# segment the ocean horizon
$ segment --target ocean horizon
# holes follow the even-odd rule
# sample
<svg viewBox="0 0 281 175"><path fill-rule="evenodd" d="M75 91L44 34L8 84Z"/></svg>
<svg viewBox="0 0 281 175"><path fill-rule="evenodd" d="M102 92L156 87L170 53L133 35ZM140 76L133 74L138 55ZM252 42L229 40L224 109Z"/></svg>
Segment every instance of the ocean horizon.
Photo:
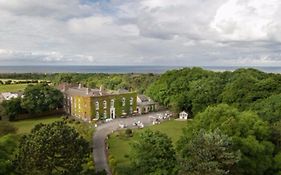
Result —
<svg viewBox="0 0 281 175"><path fill-rule="evenodd" d="M45 66L39 65L33 65L31 66L26 65L22 66L0 66L0 73L45 73L49 74L54 73L153 73L160 74L165 72L169 70L178 69L186 67L201 67L201 68L213 71L233 71L240 68L252 68L257 69L264 72L271 73L281 73L281 66L157 66L153 65L149 66L113 66L115 65L109 66L94 66L60 65L49 65Z"/></svg>

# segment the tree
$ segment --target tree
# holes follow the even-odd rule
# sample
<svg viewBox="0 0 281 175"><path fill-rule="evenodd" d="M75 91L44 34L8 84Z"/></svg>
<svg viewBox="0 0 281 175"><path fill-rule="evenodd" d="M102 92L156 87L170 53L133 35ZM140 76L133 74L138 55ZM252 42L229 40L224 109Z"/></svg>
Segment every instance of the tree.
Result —
<svg viewBox="0 0 281 175"><path fill-rule="evenodd" d="M19 114L23 112L24 110L21 106L21 98L14 98L9 100L5 100L2 102L3 112L2 113L3 117L1 118L7 118L9 120L14 120L15 117Z"/></svg>
<svg viewBox="0 0 281 175"><path fill-rule="evenodd" d="M281 151L281 120L280 120L272 124L271 125L272 132L271 139L274 144L275 144L276 148L277 151Z"/></svg>
<svg viewBox="0 0 281 175"><path fill-rule="evenodd" d="M0 174L3 175L7 175L12 174L13 170L12 162L13 156L13 154L16 149L17 143L17 139L14 135L8 134L7 135L1 136L0 139Z"/></svg>
<svg viewBox="0 0 281 175"><path fill-rule="evenodd" d="M235 105L234 106L241 110L244 110L248 108L250 104L258 99L259 98L255 97L256 94L255 89L255 85L258 81L257 79L253 77L246 74L239 74L239 76L236 76L234 80L226 85L222 94L221 93L222 99L224 103Z"/></svg>
<svg viewBox="0 0 281 175"><path fill-rule="evenodd" d="M268 123L273 123L279 120L281 120L281 94L277 94L279 95L273 95L268 98L261 100L258 101L252 105L252 110L256 111L259 116L264 120L270 122Z"/></svg>
<svg viewBox="0 0 281 175"><path fill-rule="evenodd" d="M281 175L281 152L279 152L274 158L274 167L276 171L276 175Z"/></svg>
<svg viewBox="0 0 281 175"><path fill-rule="evenodd" d="M155 174L170 175L175 173L176 162L175 151L174 151L171 139L166 135L157 131L155 132L148 130L142 133L141 133L139 137L136 142L132 146L132 154L133 154L132 158L133 168L137 170L135 173L138 174L144 174L142 175L148 174L152 175Z"/></svg>
<svg viewBox="0 0 281 175"><path fill-rule="evenodd" d="M89 146L88 142L77 133L75 129L67 125L63 122L59 121L47 125L41 124L37 125L32 129L31 133L23 137L20 142L19 149L15 162L16 171L21 174L40 174L44 175L51 174L79 174L82 170L82 164L85 163L89 153Z"/></svg>
<svg viewBox="0 0 281 175"><path fill-rule="evenodd" d="M25 109L30 113L38 113L42 112L56 109L62 106L63 100L63 94L58 90L46 84L38 84L36 85L31 85L27 86L24 92L24 98L22 99L21 106Z"/></svg>
<svg viewBox="0 0 281 175"><path fill-rule="evenodd" d="M183 174L206 175L219 175L232 174L231 170L234 165L240 160L240 151L233 152L232 149L233 144L231 138L224 134L218 129L213 132L207 132L202 129L197 133L195 132L192 139L186 144L182 150L181 155L182 155L181 160L182 172Z"/></svg>
<svg viewBox="0 0 281 175"><path fill-rule="evenodd" d="M195 118L187 127L184 131L184 134L180 140L178 145L178 149L182 150L187 143L192 139L192 133L195 131L199 132L201 128L203 128L208 131L213 131L219 128L223 134L228 135L232 139L233 143L233 151L241 150L241 159L238 163L236 169L237 173L240 174L252 175L253 174L261 175L268 171L272 166L272 157L274 146L270 141L270 129L267 122L262 121L255 113L250 111L244 112L239 112L236 108L229 106L225 104L221 104L213 107L209 107L203 112L198 114Z"/></svg>
<svg viewBox="0 0 281 175"><path fill-rule="evenodd" d="M219 76L210 76L210 77L193 81L190 84L188 95L191 100L192 108L192 113L195 114L202 111L203 110L210 105L213 105L221 101L220 96L222 92L225 85L224 79Z"/></svg>

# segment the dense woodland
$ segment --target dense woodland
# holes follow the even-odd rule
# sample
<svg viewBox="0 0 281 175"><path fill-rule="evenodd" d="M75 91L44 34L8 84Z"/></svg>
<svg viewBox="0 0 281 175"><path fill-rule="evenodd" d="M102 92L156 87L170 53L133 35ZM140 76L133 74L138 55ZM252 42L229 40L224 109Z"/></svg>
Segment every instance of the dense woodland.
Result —
<svg viewBox="0 0 281 175"><path fill-rule="evenodd" d="M55 85L63 82L80 83L93 88L102 85L110 89L127 88L146 94L156 101L172 110L175 114L183 110L187 111L193 118L186 127L181 138L175 146L171 144L170 140L165 134L149 132L144 133L132 147L134 152L131 158L134 169L139 168L135 173L146 174L171 174L216 175L231 174L238 175L242 174L249 175L277 175L281 173L281 75L262 72L254 69L239 69L233 72L215 72L204 70L200 68L185 68L178 70L171 70L161 75L145 74L58 74L34 76L35 79L51 80ZM36 105L30 101L20 103L28 110L28 106ZM21 78L14 75L1 78ZM31 74L27 74L27 79L33 79Z"/></svg>
<svg viewBox="0 0 281 175"><path fill-rule="evenodd" d="M180 172L184 174L243 174L260 175L264 174L271 175L281 174L281 93L281 75L266 73L253 69L240 69L233 72L213 72L204 70L200 68L187 68L185 69L169 71L163 75L149 87L146 93L155 100L177 112L184 110L188 111L193 117L193 121L188 124L177 146L178 151L180 156L179 160L181 165Z"/></svg>

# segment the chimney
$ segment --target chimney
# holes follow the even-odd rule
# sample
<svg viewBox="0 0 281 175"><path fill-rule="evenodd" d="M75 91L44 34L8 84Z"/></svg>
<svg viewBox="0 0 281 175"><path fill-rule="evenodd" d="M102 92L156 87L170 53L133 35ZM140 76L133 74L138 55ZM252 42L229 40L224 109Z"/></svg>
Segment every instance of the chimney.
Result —
<svg viewBox="0 0 281 175"><path fill-rule="evenodd" d="M86 88L86 94L88 95L90 93L90 89L88 88Z"/></svg>
<svg viewBox="0 0 281 175"><path fill-rule="evenodd" d="M82 88L82 84L80 82L78 88L81 89Z"/></svg>
<svg viewBox="0 0 281 175"><path fill-rule="evenodd" d="M103 92L104 90L104 88L102 84L100 87L100 92Z"/></svg>
<svg viewBox="0 0 281 175"><path fill-rule="evenodd" d="M65 92L66 90L66 84L64 82L62 86L64 86L62 88L62 92Z"/></svg>

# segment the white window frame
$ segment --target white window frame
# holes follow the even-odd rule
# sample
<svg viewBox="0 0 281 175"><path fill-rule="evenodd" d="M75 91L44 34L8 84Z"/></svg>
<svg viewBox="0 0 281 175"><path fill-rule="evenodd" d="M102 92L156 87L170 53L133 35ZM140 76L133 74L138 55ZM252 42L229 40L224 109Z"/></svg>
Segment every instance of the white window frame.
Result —
<svg viewBox="0 0 281 175"><path fill-rule="evenodd" d="M96 109L99 109L99 102L97 101L96 100L95 105Z"/></svg>
<svg viewBox="0 0 281 175"><path fill-rule="evenodd" d="M126 98L124 96L122 99L122 106L124 107L126 104Z"/></svg>

